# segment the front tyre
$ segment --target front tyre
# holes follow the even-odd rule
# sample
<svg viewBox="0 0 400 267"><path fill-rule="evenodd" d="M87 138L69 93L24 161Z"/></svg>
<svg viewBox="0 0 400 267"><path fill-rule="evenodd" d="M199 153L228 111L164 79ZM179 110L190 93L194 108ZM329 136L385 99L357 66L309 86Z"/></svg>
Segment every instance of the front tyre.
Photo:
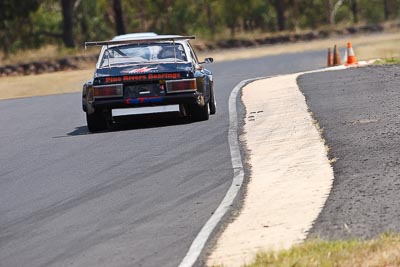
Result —
<svg viewBox="0 0 400 267"><path fill-rule="evenodd" d="M90 132L94 132L103 131L108 129L108 126L107 119L104 113L100 110L96 110L94 113L90 114L89 115L87 111L86 114L87 126Z"/></svg>

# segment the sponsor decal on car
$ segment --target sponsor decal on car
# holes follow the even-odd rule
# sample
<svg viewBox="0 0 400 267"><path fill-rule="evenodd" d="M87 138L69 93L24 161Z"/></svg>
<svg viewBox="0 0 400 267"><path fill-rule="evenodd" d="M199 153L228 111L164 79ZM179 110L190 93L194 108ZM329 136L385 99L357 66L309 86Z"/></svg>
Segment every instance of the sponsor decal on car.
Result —
<svg viewBox="0 0 400 267"><path fill-rule="evenodd" d="M157 67L150 68L146 66L138 69L133 69L128 72L130 74L140 73L144 73L149 72L153 70L157 70Z"/></svg>
<svg viewBox="0 0 400 267"><path fill-rule="evenodd" d="M163 98L161 97L147 97L145 98L129 98L125 100L125 103L128 105L136 104L151 103L159 103L163 102Z"/></svg>
<svg viewBox="0 0 400 267"><path fill-rule="evenodd" d="M117 83L121 82L138 81L154 80L167 79L178 79L182 77L180 73L155 73L153 74L132 75L119 76L115 77L105 77L104 82L105 83Z"/></svg>

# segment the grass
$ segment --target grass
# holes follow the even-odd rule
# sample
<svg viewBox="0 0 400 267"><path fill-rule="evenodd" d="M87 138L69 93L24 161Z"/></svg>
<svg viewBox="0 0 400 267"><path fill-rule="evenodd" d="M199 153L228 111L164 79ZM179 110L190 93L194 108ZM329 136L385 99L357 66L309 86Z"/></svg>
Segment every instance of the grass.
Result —
<svg viewBox="0 0 400 267"><path fill-rule="evenodd" d="M318 240L308 241L303 244L297 245L290 249L275 253L274 252L258 254L254 263L246 266L248 267L271 266L323 266L327 267L334 266L400 266L400 235L389 234L385 234L374 240L364 241L353 240L347 241L326 241Z"/></svg>
<svg viewBox="0 0 400 267"><path fill-rule="evenodd" d="M400 58L398 57L394 57L390 58L380 59L373 63L376 65L391 64L400 64Z"/></svg>
<svg viewBox="0 0 400 267"><path fill-rule="evenodd" d="M82 85L93 76L93 69L88 70L79 70L50 73L46 73L38 75L25 76L5 77L0 78L0 100L34 96L39 96L55 94L60 94L74 92L80 92L82 89Z"/></svg>
<svg viewBox="0 0 400 267"><path fill-rule="evenodd" d="M400 57L400 49L398 45L400 41L400 33L382 33L380 34L362 35L333 38L311 41L313 42L300 42L256 47L251 49L245 48L232 49L219 51L212 51L208 53L208 56L214 57L215 61L226 61L249 58L255 58L263 56L274 55L285 53L297 53L306 51L323 50L330 48L337 44L342 58L348 41L351 41L356 56L358 60L367 60L381 58L385 58ZM327 54L321 55L321 60L325 63Z"/></svg>
<svg viewBox="0 0 400 267"><path fill-rule="evenodd" d="M31 49L20 51L14 54L10 54L7 58L1 51L0 54L0 65L16 64L23 63L38 61L44 61L65 58L65 57L74 56L94 54L98 53L99 49L92 48L85 51L83 46L74 49L70 49L61 47L54 45L46 45L42 47L37 49Z"/></svg>
<svg viewBox="0 0 400 267"><path fill-rule="evenodd" d="M300 244L296 245L289 249L276 252L272 251L258 253L253 262L243 266L248 267L262 267L275 266L290 267L294 266L299 267L325 267L370 266L379 267L400 266L400 234L394 234L386 233L374 239L363 241L354 239L346 241L340 240L336 241L310 240ZM229 267L222 265L220 266Z"/></svg>

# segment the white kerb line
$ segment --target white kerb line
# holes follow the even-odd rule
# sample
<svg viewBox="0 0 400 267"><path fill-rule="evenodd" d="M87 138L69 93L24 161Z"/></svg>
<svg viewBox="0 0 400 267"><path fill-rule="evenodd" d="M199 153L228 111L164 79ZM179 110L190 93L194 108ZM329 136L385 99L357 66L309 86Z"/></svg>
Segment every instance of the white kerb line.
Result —
<svg viewBox="0 0 400 267"><path fill-rule="evenodd" d="M178 267L190 267L194 265L198 258L212 232L229 209L237 195L243 183L244 175L243 167L238 140L238 123L236 106L237 96L241 88L245 86L246 84L256 80L263 79L261 78L250 79L241 81L232 91L229 98L229 115L230 119L229 123L228 138L230 148L231 160L234 173L232 183L225 196L218 207L213 214L202 228L192 243L186 255Z"/></svg>

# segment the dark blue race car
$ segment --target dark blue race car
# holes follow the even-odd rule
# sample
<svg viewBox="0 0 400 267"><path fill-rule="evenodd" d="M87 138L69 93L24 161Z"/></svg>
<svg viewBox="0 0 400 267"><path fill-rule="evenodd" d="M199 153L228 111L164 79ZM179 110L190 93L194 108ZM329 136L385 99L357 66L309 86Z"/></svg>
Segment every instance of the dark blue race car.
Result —
<svg viewBox="0 0 400 267"><path fill-rule="evenodd" d="M88 129L93 132L106 130L116 117L130 115L169 112L178 112L194 121L209 120L209 114L216 114L216 103L214 94L212 73L203 67L204 64L213 62L213 58L207 58L200 63L189 41L195 36L157 35L153 33L145 33L143 34L130 34L118 36L109 41L95 42L86 42L85 46L102 46L93 79L83 85L82 100L83 110L86 114Z"/></svg>

